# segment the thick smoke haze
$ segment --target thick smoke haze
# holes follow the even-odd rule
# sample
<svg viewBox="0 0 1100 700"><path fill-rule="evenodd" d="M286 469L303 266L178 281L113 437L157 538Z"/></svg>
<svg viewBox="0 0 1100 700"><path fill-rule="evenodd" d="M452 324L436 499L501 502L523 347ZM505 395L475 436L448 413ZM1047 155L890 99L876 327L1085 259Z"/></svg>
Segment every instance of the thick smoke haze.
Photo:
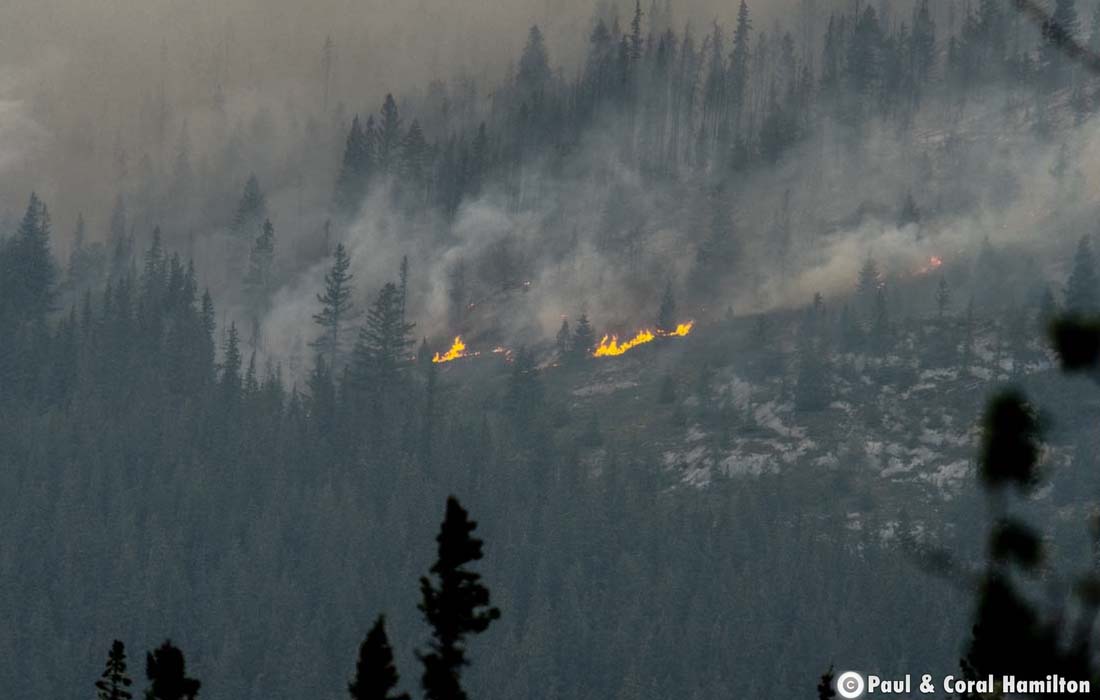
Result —
<svg viewBox="0 0 1100 700"><path fill-rule="evenodd" d="M566 81L579 71L594 17L627 27L633 7L579 2L473 3L457 11L450 3L355 3L334 1L303 5L291 2L42 3L14 8L16 21L5 23L0 52L9 63L0 82L0 202L11 218L34 188L52 205L56 249L64 257L76 215L87 216L90 240L106 241L111 203L121 194L131 203L129 226L140 250L160 224L170 247L195 260L202 281L218 297L223 321L245 322L234 270L222 265L232 246L229 227L237 194L248 175L258 175L278 237L278 283L264 327L263 350L281 361L313 333L311 321L331 246L344 239L352 255L360 311L407 255L414 263L409 301L419 334L443 339L455 330L448 321L448 276L462 260L483 283L470 294L492 297L491 320L470 319L473 327L491 328L510 343L549 339L562 317L588 312L602 329L622 330L650 322L666 280L683 289L693 284L702 205L684 185L653 183L622 159L613 122L585 132L581 154L562 167L533 160L518 174L521 197L491 188L461 203L452 223L430 213L411 218L394 209L385 186L376 187L353 222L324 239L345 130L352 114L372 113L387 92L395 93L406 123L417 117L434 140L449 138L438 117L442 105L452 121L469 129L493 113L493 86L513 73L531 23L544 28L552 68ZM956 102L954 96L925 104L904 134L892 126L874 127L855 144L842 128L816 132L786 155L778 167L735 177L729 187L743 263L715 295L683 312L702 318L803 306L816 292L842 304L869 255L902 286L936 256L963 282L983 241L1055 254L1043 272L1058 277L1067 211L1079 211L1097 179L1086 155L1098 148L1091 122L1063 131L1056 142L1001 114L1003 105L1026 97L998 87ZM813 54L822 42L802 25L819 26L834 8L806 1L754 7L753 26L762 34L790 31L807 41L799 50ZM732 4L684 2L672 7L647 7L676 29L687 23L703 38L712 21L732 26L737 14ZM630 251L609 249L598 241L611 202L629 213L640 229ZM897 227L897 209L907 193L932 214L919 226ZM910 16L912 3L881 4L883 24ZM529 293L496 295L494 284L526 283ZM494 254L516 279L489 279ZM948 2L933 8L944 23L958 23ZM1069 149L1058 179L1052 175L1056 159ZM181 202L176 189L186 176L191 189Z"/></svg>

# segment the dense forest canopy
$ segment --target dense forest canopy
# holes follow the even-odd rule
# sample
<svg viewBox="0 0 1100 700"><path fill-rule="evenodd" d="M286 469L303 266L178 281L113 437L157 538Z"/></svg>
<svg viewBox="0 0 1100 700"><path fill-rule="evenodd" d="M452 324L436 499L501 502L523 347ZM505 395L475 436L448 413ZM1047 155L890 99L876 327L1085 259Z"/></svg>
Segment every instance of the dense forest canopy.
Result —
<svg viewBox="0 0 1100 700"><path fill-rule="evenodd" d="M1100 48L1100 2L1055 0L1039 25L1009 3L797 1L787 3L567 2L457 12L428 3L373 12L331 0L307 11L241 0L218 10L204 3L113 4L101 14L58 1L20 7L0 37L0 497L0 678L30 698L122 690L124 649L151 649L147 676L161 698L201 696L254 698L395 694L396 667L410 690L423 664L425 698L458 698L445 669L460 668L470 697L806 697L830 663L890 674L956 668L961 655L983 669L982 642L999 634L970 627L970 590L929 574L920 556L948 549L962 562L980 561L985 508L980 420L986 396L1011 381L1052 411L1044 450L1024 444L1046 481L1016 505L1044 527L1052 569L1092 558L1084 522L1097 492L1094 390L1062 376L1042 330L1062 312L1084 317L1100 310L1094 249L1100 80L1065 47ZM454 493L476 518L486 548L477 569L494 597L456 633L436 604L471 573L445 567L444 540L468 526ZM1032 437L1030 410L997 403ZM442 503L448 503L437 554L431 552ZM1016 551L991 549L992 572ZM113 41L127 27L142 28L140 40Z"/></svg>

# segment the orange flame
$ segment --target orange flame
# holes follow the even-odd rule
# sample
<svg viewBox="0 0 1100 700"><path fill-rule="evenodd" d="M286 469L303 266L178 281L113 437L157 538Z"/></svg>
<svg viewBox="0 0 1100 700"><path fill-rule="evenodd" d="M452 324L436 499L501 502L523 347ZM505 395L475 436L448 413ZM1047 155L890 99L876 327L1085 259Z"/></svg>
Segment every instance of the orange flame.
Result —
<svg viewBox="0 0 1100 700"><path fill-rule="evenodd" d="M685 337L691 333L694 327L694 320L676 325L676 329L668 331L647 329L641 330L630 340L620 343L617 335L604 336L599 345L593 353L593 357L608 357L619 356L638 346L651 342L657 338Z"/></svg>
<svg viewBox="0 0 1100 700"><path fill-rule="evenodd" d="M594 353L593 357L619 356L640 345L648 343L654 340L656 336L653 332L647 329L638 332L634 338L621 344L619 342L618 336L604 336Z"/></svg>
<svg viewBox="0 0 1100 700"><path fill-rule="evenodd" d="M437 352L432 359L432 363L444 363L465 357L475 355L478 353L470 353L466 352L467 348L460 336L456 336L450 349L445 354L441 355Z"/></svg>
<svg viewBox="0 0 1100 700"><path fill-rule="evenodd" d="M676 330L666 331L657 330L657 335L664 337L685 337L692 332L695 322L693 321L689 321L685 323L678 324Z"/></svg>

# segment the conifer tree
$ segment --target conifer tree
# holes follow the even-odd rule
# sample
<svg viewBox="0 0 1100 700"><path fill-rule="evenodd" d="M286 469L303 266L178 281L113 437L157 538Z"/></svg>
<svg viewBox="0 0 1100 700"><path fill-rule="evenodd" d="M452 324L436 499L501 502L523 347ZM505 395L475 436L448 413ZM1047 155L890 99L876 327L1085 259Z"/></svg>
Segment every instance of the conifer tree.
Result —
<svg viewBox="0 0 1100 700"><path fill-rule="evenodd" d="M371 152L368 133L362 128L358 115L355 115L347 137L342 161L336 184L334 199L337 209L345 216L349 217L355 214L365 194L368 185L371 167Z"/></svg>
<svg viewBox="0 0 1100 700"><path fill-rule="evenodd" d="M245 295L250 317L251 331L251 343L254 349L259 343L261 318L267 310L274 284L275 232L270 219L264 221L261 232L253 242L250 250L248 271L244 279Z"/></svg>
<svg viewBox="0 0 1100 700"><path fill-rule="evenodd" d="M385 629L385 618L380 614L360 646L356 666L355 678L348 684L348 691L352 700L410 700L407 693L393 693L400 678L394 662L393 653Z"/></svg>
<svg viewBox="0 0 1100 700"><path fill-rule="evenodd" d="M187 677L184 655L181 650L172 645L171 641L167 640L159 648L147 654L146 673L150 685L146 692L146 700L193 700L197 697L201 684L198 680Z"/></svg>
<svg viewBox="0 0 1100 700"><path fill-rule="evenodd" d="M420 581L422 600L418 607L432 629L432 637L427 649L417 654L424 668L421 680L426 700L463 700L467 697L461 685L462 669L468 665L466 642L467 636L485 631L492 622L500 617L500 611L490 605L490 595L479 574L467 567L482 558L482 541L472 536L476 524L453 496L448 498L445 517L436 540L438 544L438 557L431 569L431 576L422 577Z"/></svg>
<svg viewBox="0 0 1100 700"><path fill-rule="evenodd" d="M124 643L116 639L112 644L104 670L99 680L95 683L98 700L128 700L133 697L129 689L132 684L132 680L127 674L127 667Z"/></svg>
<svg viewBox="0 0 1100 700"><path fill-rule="evenodd" d="M950 304L950 291L944 276L941 276L937 287L936 296L937 317L942 321Z"/></svg>
<svg viewBox="0 0 1100 700"><path fill-rule="evenodd" d="M335 367L341 359L343 350L343 330L346 323L350 320L353 308L351 299L352 291L351 281L353 276L350 272L350 258L342 243L337 245L333 258L333 264L325 276L325 291L316 297L321 306L321 311L313 316L313 320L321 327L321 334L312 344L325 359L329 368Z"/></svg>
<svg viewBox="0 0 1100 700"><path fill-rule="evenodd" d="M246 182L235 212L232 224L234 234L247 240L251 240L253 234L267 217L266 199L261 191L257 177L252 173Z"/></svg>
<svg viewBox="0 0 1100 700"><path fill-rule="evenodd" d="M50 220L46 205L32 192L23 217L13 238L6 241L0 240L0 316L5 316L5 311L20 320L40 320L53 310L57 292L58 271L50 251Z"/></svg>
<svg viewBox="0 0 1100 700"><path fill-rule="evenodd" d="M397 105L392 95L387 93L380 114L380 121L378 125L377 140L375 154L378 170L384 176L397 175L400 164L402 135L402 127Z"/></svg>
<svg viewBox="0 0 1100 700"><path fill-rule="evenodd" d="M595 332L592 327L588 319L586 314L582 313L576 324L573 334L570 350L570 358L572 362L578 363L588 358L594 349L596 344Z"/></svg>
<svg viewBox="0 0 1100 700"><path fill-rule="evenodd" d="M558 353L559 359L563 359L567 358L571 347L572 335L569 324L567 319L563 317L562 323L556 336L556 346Z"/></svg>
<svg viewBox="0 0 1100 700"><path fill-rule="evenodd" d="M372 383L378 384L380 389L394 381L401 366L406 365L414 342L410 335L414 325L403 321L400 294L396 285L387 282L379 292L375 302L368 311L365 323L359 333L352 360L352 378L363 388Z"/></svg>
<svg viewBox="0 0 1100 700"><path fill-rule="evenodd" d="M521 99L528 99L540 95L546 88L551 78L551 69L543 35L537 24L529 28L527 41L520 59L516 76L516 85L520 93Z"/></svg>

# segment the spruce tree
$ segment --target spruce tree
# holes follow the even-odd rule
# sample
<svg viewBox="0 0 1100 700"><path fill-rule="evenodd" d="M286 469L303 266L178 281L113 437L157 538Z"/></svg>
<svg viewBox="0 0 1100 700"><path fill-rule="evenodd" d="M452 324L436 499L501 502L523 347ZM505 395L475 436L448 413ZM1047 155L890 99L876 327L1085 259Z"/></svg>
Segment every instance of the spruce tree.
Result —
<svg viewBox="0 0 1100 700"><path fill-rule="evenodd" d="M253 234L267 217L266 201L257 178L253 173L246 182L235 212L232 224L232 229L235 235L250 240Z"/></svg>
<svg viewBox="0 0 1100 700"><path fill-rule="evenodd" d="M575 327L570 348L570 361L574 363L578 363L588 358L595 349L596 342L595 333L588 319L587 315L582 313Z"/></svg>
<svg viewBox="0 0 1100 700"><path fill-rule="evenodd" d="M132 680L127 674L127 667L124 643L119 640L114 640L109 653L105 668L100 678L95 684L98 700L128 700L133 696L129 689L132 684Z"/></svg>
<svg viewBox="0 0 1100 700"><path fill-rule="evenodd" d="M325 291L316 297L321 306L321 311L313 316L313 320L321 327L321 334L312 344L325 359L329 368L335 368L342 356L343 348L343 328L350 319L353 308L351 297L353 291L351 281L353 276L350 272L350 258L342 243L337 245L331 267L325 276Z"/></svg>
<svg viewBox="0 0 1100 700"><path fill-rule="evenodd" d="M365 323L361 330L353 353L352 364L352 377L364 388L371 383L386 385L392 383L401 367L407 363L414 340L409 336L415 325L403 321L400 295L397 286L387 282L379 292L375 302L368 311Z"/></svg>
<svg viewBox="0 0 1100 700"><path fill-rule="evenodd" d="M438 544L438 557L431 569L431 576L422 577L420 581L422 600L418 606L432 630L432 637L427 650L416 653L424 668L421 680L426 700L463 700L467 697L461 685L462 669L469 664L466 652L466 640L469 635L484 632L492 622L500 617L499 609L490 606L490 591L482 584L480 574L469 569L468 565L482 558L482 541L472 536L476 524L453 496L447 500L445 517L436 540Z"/></svg>
<svg viewBox="0 0 1100 700"><path fill-rule="evenodd" d="M146 700L194 700L197 696L201 685L200 681L186 676L185 658L181 650L172 645L171 641L167 640L159 648L147 654L146 667L146 674L150 684L146 692Z"/></svg>
<svg viewBox="0 0 1100 700"><path fill-rule="evenodd" d="M529 28L527 41L520 59L516 76L516 86L520 93L521 99L529 99L542 93L551 79L551 71L544 39L541 31L536 24Z"/></svg>
<svg viewBox="0 0 1100 700"><path fill-rule="evenodd" d="M357 660L355 677L348 685L348 691L352 700L410 700L407 693L393 693L400 678L394 662L393 653L385 629L385 620L383 615L379 615L360 646Z"/></svg>
<svg viewBox="0 0 1100 700"><path fill-rule="evenodd" d="M338 211L346 217L351 217L356 213L367 190L371 166L371 153L368 133L362 127L357 114L353 119L346 141L341 167L337 178L334 202Z"/></svg>
<svg viewBox="0 0 1100 700"><path fill-rule="evenodd" d="M4 316L4 311L20 320L42 320L53 310L57 292L58 271L50 251L50 221L46 205L32 192L23 217L13 238L7 241L0 242L0 316Z"/></svg>
<svg viewBox="0 0 1100 700"><path fill-rule="evenodd" d="M378 127L376 149L375 153L378 170L384 176L397 175L400 163L402 135L402 128L397 106L392 94L386 94L380 114L380 121Z"/></svg>
<svg viewBox="0 0 1100 700"><path fill-rule="evenodd" d="M938 284L935 298L937 310L937 317L942 321L950 304L950 291L944 276L941 276Z"/></svg>

